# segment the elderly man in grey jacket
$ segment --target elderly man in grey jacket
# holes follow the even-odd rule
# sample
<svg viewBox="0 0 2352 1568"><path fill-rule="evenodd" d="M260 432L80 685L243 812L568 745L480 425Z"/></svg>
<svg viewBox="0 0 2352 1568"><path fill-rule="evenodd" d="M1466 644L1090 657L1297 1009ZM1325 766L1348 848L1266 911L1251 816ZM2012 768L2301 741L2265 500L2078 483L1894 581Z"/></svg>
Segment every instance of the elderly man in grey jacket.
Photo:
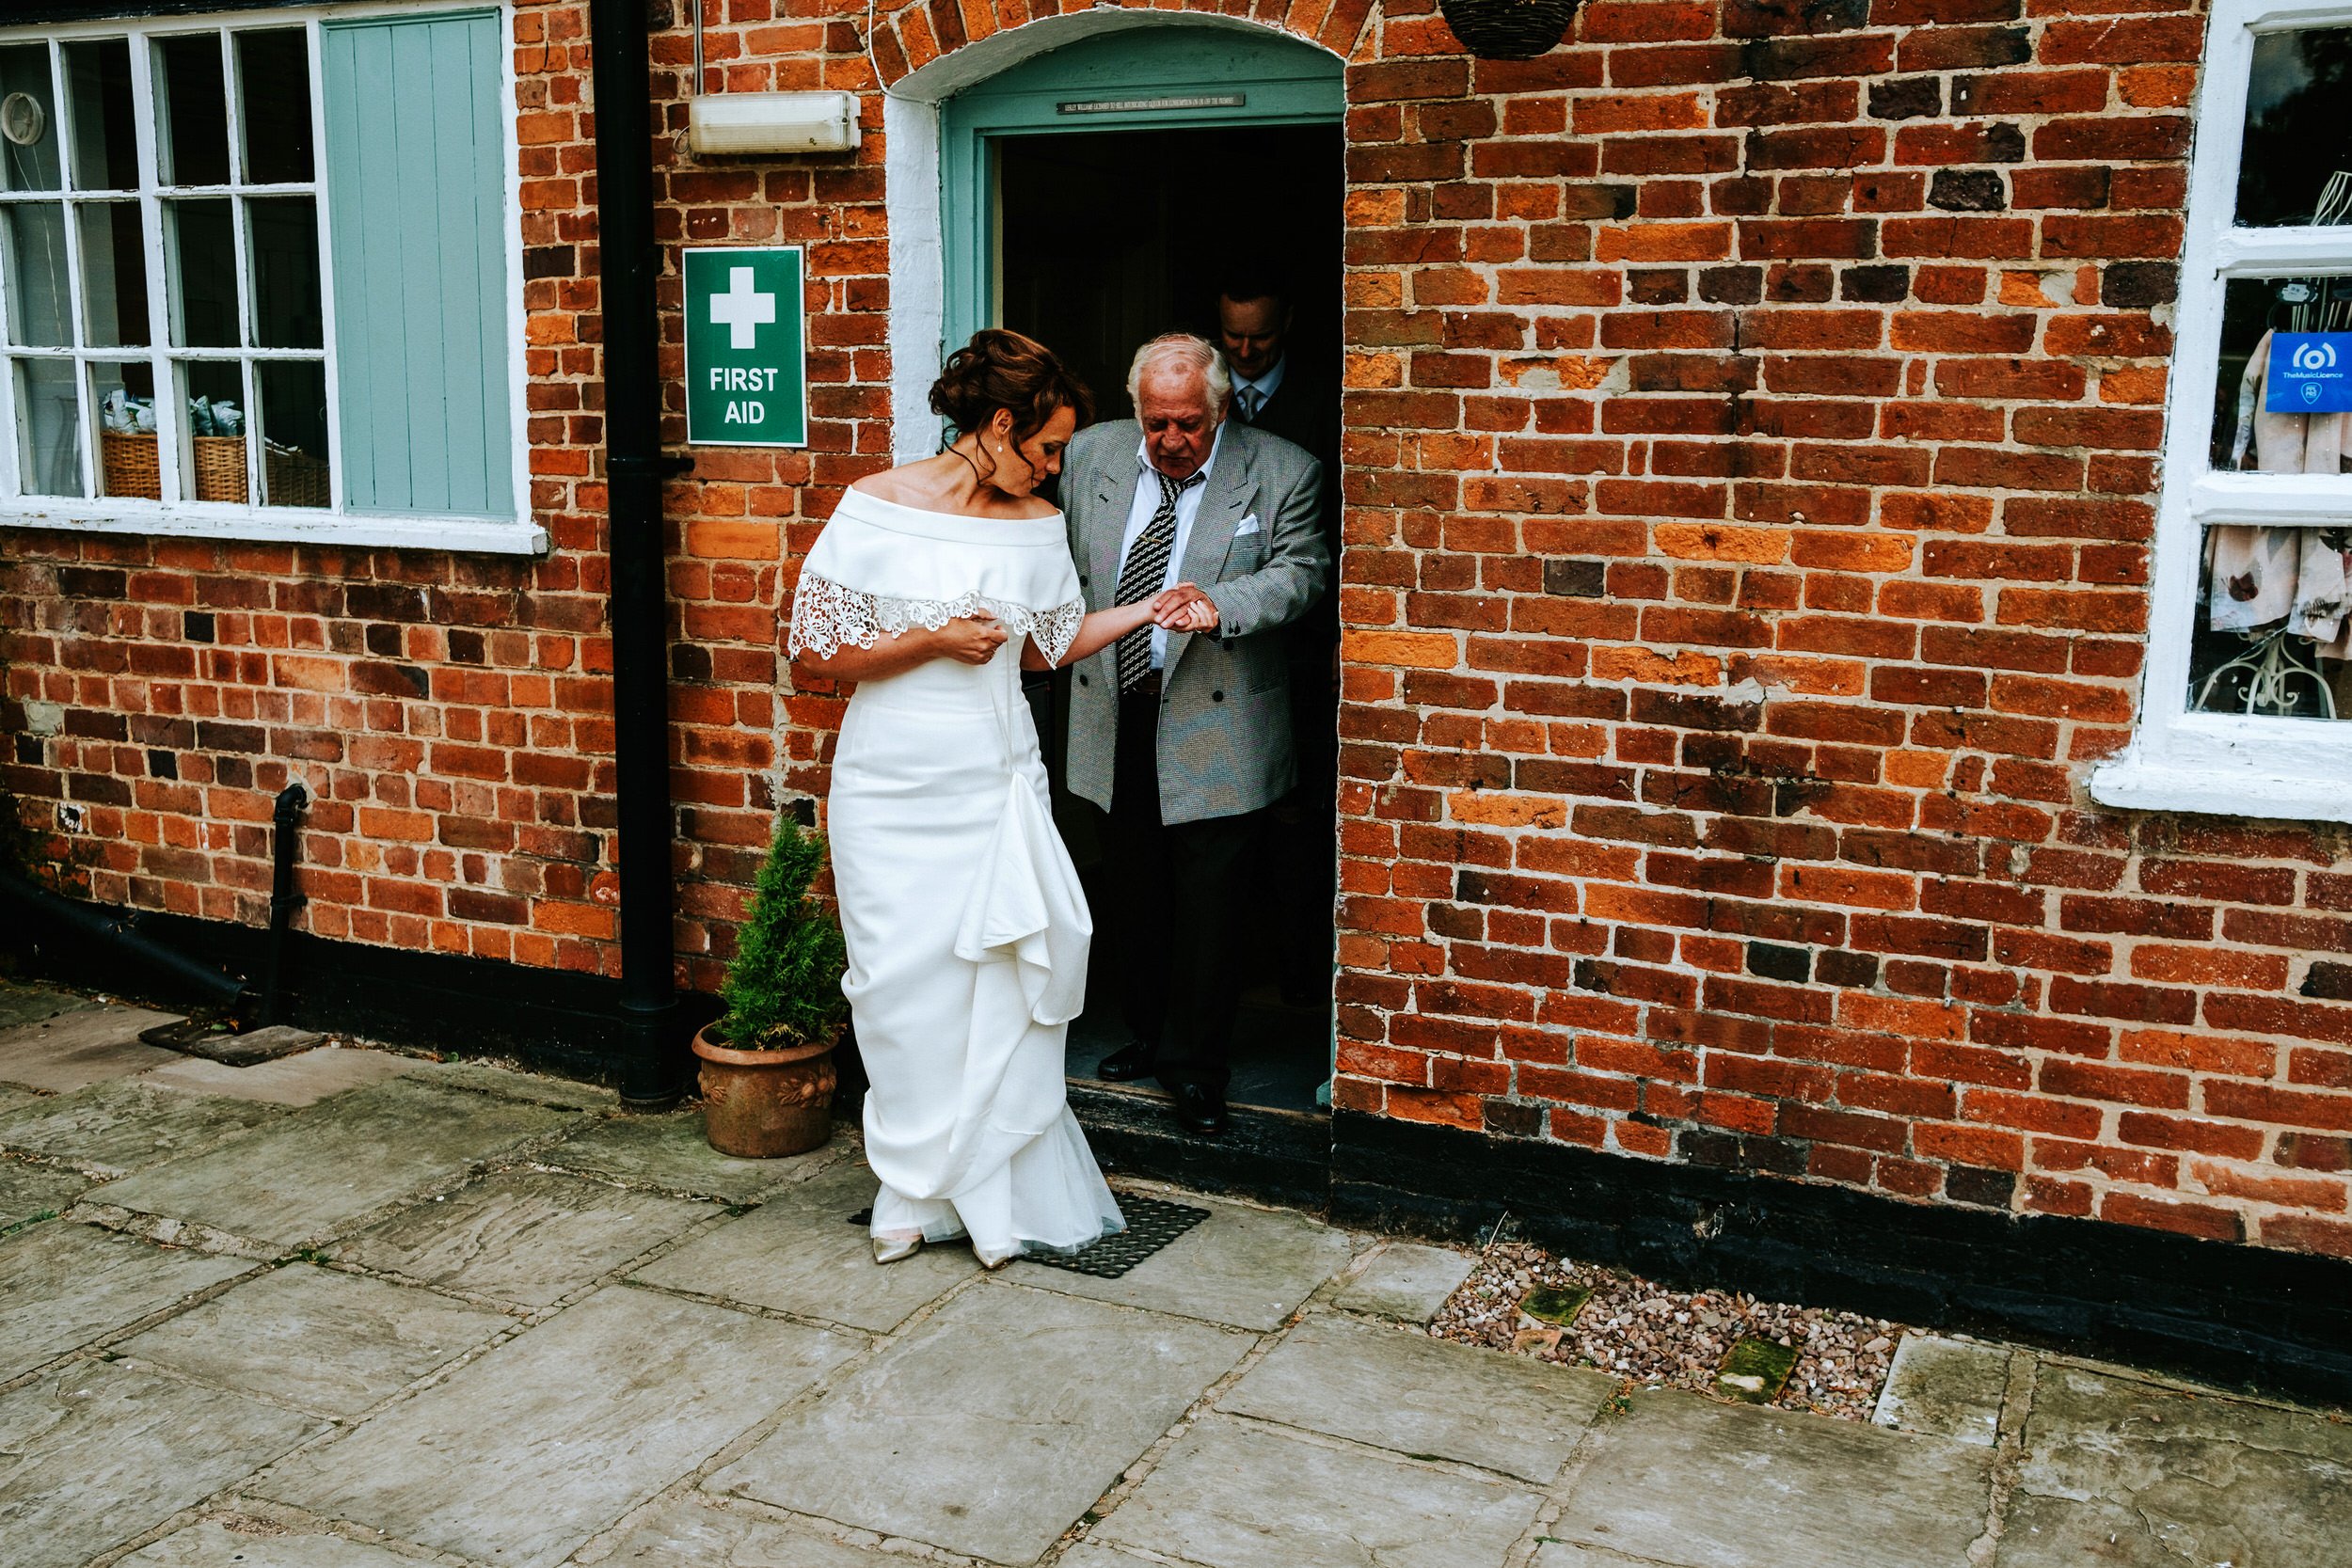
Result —
<svg viewBox="0 0 2352 1568"><path fill-rule="evenodd" d="M1221 356L1205 339L1172 334L1138 350L1128 381L1138 418L1088 428L1069 447L1060 492L1089 612L1191 583L1180 609L1079 664L1071 689L1067 785L1106 813L1111 894L1106 922L1122 1014L1136 1041L1101 1063L1100 1075L1115 1081L1155 1075L1171 1091L1178 1124L1203 1136L1220 1133L1248 913L1263 903L1244 878L1263 812L1292 787L1295 774L1283 627L1306 612L1321 594L1329 553L1318 523L1322 466L1295 444L1226 419L1232 385Z"/></svg>

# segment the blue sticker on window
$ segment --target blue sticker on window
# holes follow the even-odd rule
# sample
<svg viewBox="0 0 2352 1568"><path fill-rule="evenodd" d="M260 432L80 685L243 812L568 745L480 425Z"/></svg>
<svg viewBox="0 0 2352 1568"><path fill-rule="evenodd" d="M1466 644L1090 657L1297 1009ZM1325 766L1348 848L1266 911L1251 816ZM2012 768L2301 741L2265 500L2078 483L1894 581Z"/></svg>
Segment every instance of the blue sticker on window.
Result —
<svg viewBox="0 0 2352 1568"><path fill-rule="evenodd" d="M2265 387L2265 408L2269 413L2352 413L2352 333L2277 333L2272 340Z"/></svg>

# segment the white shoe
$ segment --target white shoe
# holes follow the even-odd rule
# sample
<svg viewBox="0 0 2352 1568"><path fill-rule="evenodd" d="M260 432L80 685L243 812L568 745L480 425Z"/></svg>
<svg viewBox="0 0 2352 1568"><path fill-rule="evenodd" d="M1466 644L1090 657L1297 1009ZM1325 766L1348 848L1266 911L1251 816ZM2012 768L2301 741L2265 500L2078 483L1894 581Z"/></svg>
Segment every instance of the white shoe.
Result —
<svg viewBox="0 0 2352 1568"><path fill-rule="evenodd" d="M915 1255L923 1245L923 1236L919 1233L900 1236L871 1236L872 1254L876 1264L886 1264L905 1259Z"/></svg>

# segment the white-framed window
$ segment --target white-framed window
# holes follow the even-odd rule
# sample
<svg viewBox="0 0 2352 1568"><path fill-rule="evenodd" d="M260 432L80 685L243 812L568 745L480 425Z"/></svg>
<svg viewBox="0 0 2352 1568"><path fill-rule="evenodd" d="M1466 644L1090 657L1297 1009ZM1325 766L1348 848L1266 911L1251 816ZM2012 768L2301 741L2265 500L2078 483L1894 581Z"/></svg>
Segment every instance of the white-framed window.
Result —
<svg viewBox="0 0 2352 1568"><path fill-rule="evenodd" d="M2216 0L2199 102L2156 546L2149 655L2141 722L2129 752L2093 772L2093 799L2123 807L2352 821L2352 4L2296 4L2289 0Z"/></svg>
<svg viewBox="0 0 2352 1568"><path fill-rule="evenodd" d="M116 21L0 34L0 525L525 552L546 547L527 515L520 356L519 230L510 58L499 10L407 4Z"/></svg>

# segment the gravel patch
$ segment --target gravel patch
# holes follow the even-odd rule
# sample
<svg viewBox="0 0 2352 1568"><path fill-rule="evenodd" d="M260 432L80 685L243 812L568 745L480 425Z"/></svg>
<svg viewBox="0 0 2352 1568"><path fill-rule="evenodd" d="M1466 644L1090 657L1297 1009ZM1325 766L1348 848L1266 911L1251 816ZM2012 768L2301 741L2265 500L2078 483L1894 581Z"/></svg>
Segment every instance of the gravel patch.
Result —
<svg viewBox="0 0 2352 1568"><path fill-rule="evenodd" d="M1671 1386L1710 1393L1721 1361L1739 1338L1755 1335L1798 1352L1797 1365L1774 1406L1868 1421L1905 1326L1855 1314L1761 1301L1737 1292L1673 1291L1633 1275L1559 1259L1533 1243L1505 1241L1489 1246L1468 1279L1442 1307L1426 1330L1431 1336L1600 1369L1638 1385ZM1593 1296L1565 1330L1534 1322L1519 1313L1521 1297L1537 1286L1590 1289Z"/></svg>

